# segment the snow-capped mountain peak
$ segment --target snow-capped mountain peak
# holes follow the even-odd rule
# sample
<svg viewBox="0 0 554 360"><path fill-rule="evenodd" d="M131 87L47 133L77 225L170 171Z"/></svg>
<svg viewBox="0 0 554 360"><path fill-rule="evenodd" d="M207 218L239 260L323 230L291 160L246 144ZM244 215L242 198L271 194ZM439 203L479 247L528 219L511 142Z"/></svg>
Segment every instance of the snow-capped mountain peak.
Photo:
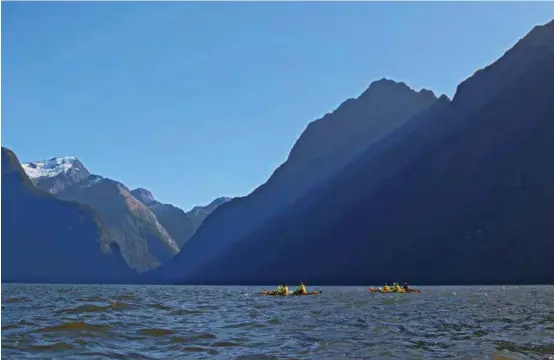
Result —
<svg viewBox="0 0 554 360"><path fill-rule="evenodd" d="M22 165L23 168L29 177L34 178L49 177L53 177L66 172L72 169L79 171L86 170L77 158L73 156L69 156L65 157L56 157L46 160L27 163Z"/></svg>
<svg viewBox="0 0 554 360"><path fill-rule="evenodd" d="M56 193L74 184L82 181L88 178L91 174L79 160L73 156L55 157L50 159L22 164L23 169L34 182L42 188L47 188L49 192Z"/></svg>

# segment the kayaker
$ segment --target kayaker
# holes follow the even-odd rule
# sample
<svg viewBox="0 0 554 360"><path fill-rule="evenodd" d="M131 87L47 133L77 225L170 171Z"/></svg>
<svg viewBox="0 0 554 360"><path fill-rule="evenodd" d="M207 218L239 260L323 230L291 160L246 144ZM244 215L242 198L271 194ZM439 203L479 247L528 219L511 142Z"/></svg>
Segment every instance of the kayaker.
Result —
<svg viewBox="0 0 554 360"><path fill-rule="evenodd" d="M288 288L289 287L285 284L283 288L283 292L281 292L285 295L288 295L289 291Z"/></svg>
<svg viewBox="0 0 554 360"><path fill-rule="evenodd" d="M409 290L408 284L406 282L403 286L404 291L408 292Z"/></svg>
<svg viewBox="0 0 554 360"><path fill-rule="evenodd" d="M387 292L391 290L390 289L387 283L385 283L385 285L383 287L383 291Z"/></svg>
<svg viewBox="0 0 554 360"><path fill-rule="evenodd" d="M278 294L282 294L284 291L284 285L279 285L275 291Z"/></svg>
<svg viewBox="0 0 554 360"><path fill-rule="evenodd" d="M307 294L307 291L305 286L303 282L302 281L295 291L295 294L300 294L304 295Z"/></svg>
<svg viewBox="0 0 554 360"><path fill-rule="evenodd" d="M398 283L394 283L393 287L394 291L398 292L402 291Z"/></svg>

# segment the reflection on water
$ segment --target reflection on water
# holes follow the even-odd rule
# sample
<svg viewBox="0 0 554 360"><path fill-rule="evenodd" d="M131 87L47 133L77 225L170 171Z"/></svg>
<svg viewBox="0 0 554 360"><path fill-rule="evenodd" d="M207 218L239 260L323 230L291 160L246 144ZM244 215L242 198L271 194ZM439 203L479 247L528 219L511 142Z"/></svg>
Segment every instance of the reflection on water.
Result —
<svg viewBox="0 0 554 360"><path fill-rule="evenodd" d="M271 297L257 296L261 288L249 287L194 287L55 285L26 285L4 284L2 288L2 358L11 359L129 359L219 359L338 359L342 358L417 359L442 358L467 359L554 359L554 287L422 287L422 294L369 294L367 287L323 288L323 295L304 297Z"/></svg>

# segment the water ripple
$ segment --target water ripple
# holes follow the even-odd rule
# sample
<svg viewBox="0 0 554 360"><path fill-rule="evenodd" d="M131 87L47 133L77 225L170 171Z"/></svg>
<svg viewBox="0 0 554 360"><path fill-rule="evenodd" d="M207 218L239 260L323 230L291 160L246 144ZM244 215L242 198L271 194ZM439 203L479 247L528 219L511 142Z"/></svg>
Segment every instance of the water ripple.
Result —
<svg viewBox="0 0 554 360"><path fill-rule="evenodd" d="M321 296L287 298L261 297L256 295L263 289L252 287L209 287L16 285L9 284L2 286L2 356L15 359L129 359L218 358L225 359L340 359L344 358L417 359L441 358L470 359L554 359L554 309L552 305L554 287L424 287L421 294L369 294L366 288L326 288Z"/></svg>
<svg viewBox="0 0 554 360"><path fill-rule="evenodd" d="M54 326L44 327L37 330L39 332L80 332L84 331L97 332L107 332L111 330L111 326L106 324L92 324L80 321L75 322L68 322L64 323Z"/></svg>

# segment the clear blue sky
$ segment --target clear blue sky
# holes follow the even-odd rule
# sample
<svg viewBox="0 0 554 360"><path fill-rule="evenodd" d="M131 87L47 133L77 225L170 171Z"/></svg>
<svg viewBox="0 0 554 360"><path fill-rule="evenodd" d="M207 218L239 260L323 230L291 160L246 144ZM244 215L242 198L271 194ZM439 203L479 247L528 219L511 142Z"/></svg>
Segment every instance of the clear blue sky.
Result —
<svg viewBox="0 0 554 360"><path fill-rule="evenodd" d="M452 96L458 83L500 56L535 25L554 18L554 3L310 3L236 3L136 2L50 3L2 2L2 144L12 148L24 162L57 156L74 155L81 159L91 172L118 180L132 188L140 186L150 189L159 200L187 209L194 205L209 203L214 197L245 195L264 182L275 168L285 160L292 145L309 122L332 110L347 98L357 96L374 80L384 77L402 81L418 90L423 87Z"/></svg>

